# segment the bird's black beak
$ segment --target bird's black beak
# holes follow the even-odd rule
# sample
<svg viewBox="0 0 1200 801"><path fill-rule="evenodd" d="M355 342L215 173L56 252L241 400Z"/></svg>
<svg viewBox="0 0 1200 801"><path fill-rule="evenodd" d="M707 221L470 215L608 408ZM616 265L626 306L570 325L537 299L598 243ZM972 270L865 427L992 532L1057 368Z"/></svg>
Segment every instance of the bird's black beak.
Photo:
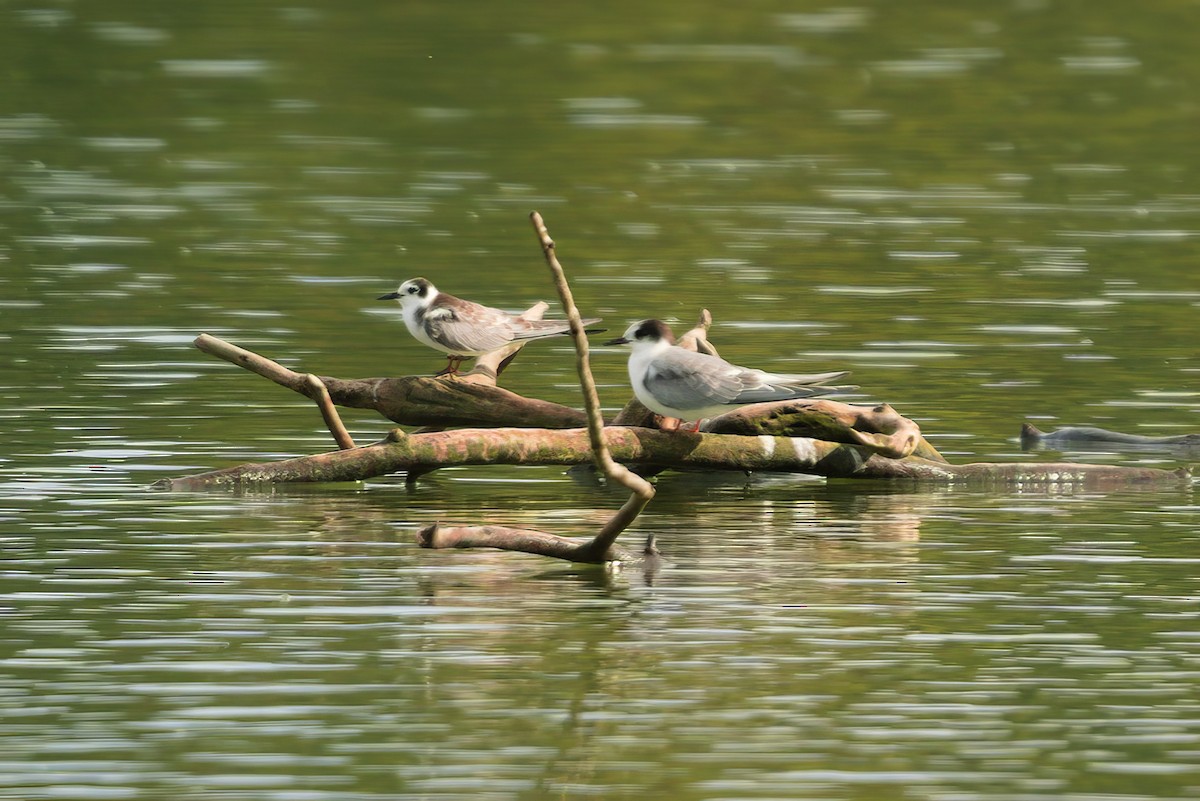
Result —
<svg viewBox="0 0 1200 801"><path fill-rule="evenodd" d="M618 337L602 343L605 346L621 345L625 344L629 344L630 340L624 337Z"/></svg>
<svg viewBox="0 0 1200 801"><path fill-rule="evenodd" d="M400 294L397 290L392 292L384 295L379 296L377 299L380 300L394 300L400 298Z"/></svg>

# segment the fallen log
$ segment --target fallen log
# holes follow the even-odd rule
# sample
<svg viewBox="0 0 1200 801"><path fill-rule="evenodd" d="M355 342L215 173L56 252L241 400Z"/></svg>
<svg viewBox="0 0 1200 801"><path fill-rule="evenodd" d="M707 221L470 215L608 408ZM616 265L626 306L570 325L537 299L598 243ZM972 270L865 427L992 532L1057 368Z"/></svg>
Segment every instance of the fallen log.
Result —
<svg viewBox="0 0 1200 801"><path fill-rule="evenodd" d="M866 447L812 439L768 435L750 436L659 431L645 428L610 426L603 429L603 441L616 463L645 464L672 468L809 473L833 478L900 479L937 483L1010 484L1070 483L1090 487L1154 484L1169 485L1189 480L1187 472L1152 468L1064 463L981 463L958 465L911 456L900 460L873 453ZM586 429L497 429L466 429L409 435L395 428L384 441L360 447L274 462L243 465L160 482L157 486L173 490L197 490L254 483L360 481L400 471L475 465L578 465L593 459Z"/></svg>
<svg viewBox="0 0 1200 801"><path fill-rule="evenodd" d="M193 343L201 350L271 380L280 385L318 401L340 447L347 441L337 433L328 403L350 408L373 409L398 424L437 428L464 427L476 428L507 427L542 429L578 428L587 424L586 411L516 394L495 385L495 373L473 371L464 377L452 379L415 376L347 380L295 372L266 357L204 333ZM702 432L818 438L833 442L862 445L898 459L913 454L935 461L946 461L923 437L916 423L902 416L886 404L869 406L847 404L827 399L802 399L741 406L703 423ZM614 418L613 425L660 428L663 420L634 399ZM322 387L329 398L321 404Z"/></svg>

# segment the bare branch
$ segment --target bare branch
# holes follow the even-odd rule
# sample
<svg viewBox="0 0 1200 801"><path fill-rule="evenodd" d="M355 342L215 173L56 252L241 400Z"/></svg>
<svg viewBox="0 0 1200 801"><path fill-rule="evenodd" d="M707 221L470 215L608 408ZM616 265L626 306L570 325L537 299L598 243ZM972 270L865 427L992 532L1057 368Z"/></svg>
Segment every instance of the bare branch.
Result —
<svg viewBox="0 0 1200 801"><path fill-rule="evenodd" d="M576 305L564 272L557 258L554 244L540 214L535 211L530 216L563 305L567 312L576 349L577 367L587 412L589 437L597 468L610 480L625 486L631 493L630 499L597 535L592 550L603 553L632 522L655 494L653 486L647 481L613 460L604 438L604 424L598 394L590 368L588 343Z"/></svg>
<svg viewBox="0 0 1200 801"><path fill-rule="evenodd" d="M525 397L496 386L494 376L475 372L456 379L445 379L422 376L407 376L394 378L346 379L320 377L334 403L344 407L370 409L401 425L446 427L457 426L487 427L494 426L525 426L543 428L569 428L585 425L587 416L582 411L543 400ZM193 342L197 348L308 397L313 391L304 374L293 371L267 358L210 335L202 334Z"/></svg>
<svg viewBox="0 0 1200 801"><path fill-rule="evenodd" d="M534 530L512 528L492 525L478 526L447 526L437 523L420 529L416 534L419 547L437 549L490 547L558 558L574 562L593 563L607 561L629 561L636 557L622 549L612 548L599 559L592 557L592 540L564 537Z"/></svg>

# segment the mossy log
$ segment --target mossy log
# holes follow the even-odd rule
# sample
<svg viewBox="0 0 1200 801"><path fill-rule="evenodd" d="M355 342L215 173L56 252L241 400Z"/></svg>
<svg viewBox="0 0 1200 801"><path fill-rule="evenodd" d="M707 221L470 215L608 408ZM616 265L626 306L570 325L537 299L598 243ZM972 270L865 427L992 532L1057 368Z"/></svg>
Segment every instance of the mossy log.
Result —
<svg viewBox="0 0 1200 801"><path fill-rule="evenodd" d="M295 372L270 359L204 333L193 342L197 348L271 380L280 385L316 400L323 386L334 405L373 410L401 425L439 427L564 429L584 427L588 416L584 411L546 401L525 397L495 386L496 374L484 368L455 379L409 376L394 378L342 379ZM747 405L706 421L701 431L712 433L805 437L868 447L897 459L913 453L934 461L946 461L923 437L916 423L902 416L886 404L875 406L853 405L826 399L803 399ZM658 428L662 420L633 399L616 418L613 424Z"/></svg>
<svg viewBox="0 0 1200 801"><path fill-rule="evenodd" d="M469 465L579 465L591 462L585 411L524 397L495 386L496 378L517 352L482 357L468 375L453 379L414 376L352 380L315 377L288 369L271 360L207 334L196 339L196 347L319 401L322 386L336 405L372 409L400 424L441 428L466 425L472 428L407 435L398 428L381 443L271 463L246 465L160 482L155 486L183 490L256 483L358 481L402 471L413 477L446 467ZM886 405L850 405L827 399L809 399L745 406L706 421L698 434L657 430L662 420L633 399L605 430L604 438L616 462L639 465L650 473L673 468L724 470L802 472L834 478L901 479L936 483L969 482L975 484L1066 484L1100 487L1175 483L1188 480L1185 471L1067 463L1001 463L949 464L922 436L918 425ZM710 318L704 313L698 326L685 335L696 349L714 351L705 336ZM526 313L541 315L544 303Z"/></svg>
<svg viewBox="0 0 1200 801"><path fill-rule="evenodd" d="M984 463L957 465L912 456L897 459L871 452L867 447L812 439L770 435L750 436L660 431L644 428L610 426L604 429L604 441L614 460L624 464L645 464L676 468L807 473L830 477L909 480L940 483L1072 484L1090 487L1177 483L1188 480L1186 472L1146 468L1064 463ZM574 465L592 462L592 453L586 429L468 429L408 435L397 429L381 442L356 448L267 463L249 464L161 482L160 487L175 490L194 490L256 483L361 481L395 472L472 465Z"/></svg>

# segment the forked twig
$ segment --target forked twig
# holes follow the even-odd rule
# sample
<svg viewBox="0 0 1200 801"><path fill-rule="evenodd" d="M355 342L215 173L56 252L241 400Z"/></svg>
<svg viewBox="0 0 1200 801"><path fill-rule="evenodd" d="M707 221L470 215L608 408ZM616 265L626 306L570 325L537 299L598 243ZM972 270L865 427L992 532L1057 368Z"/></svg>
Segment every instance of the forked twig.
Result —
<svg viewBox="0 0 1200 801"><path fill-rule="evenodd" d="M329 430L339 448L345 450L357 447L353 439L345 427L325 385L320 378L312 374L306 374L305 383L308 390L308 395L316 403Z"/></svg>
<svg viewBox="0 0 1200 801"><path fill-rule="evenodd" d="M606 478L629 489L632 495L617 513L601 530L593 543L602 554L632 522L655 494L653 486L646 480L614 461L604 440L604 424L598 394L590 368L589 357L589 346L572 293L556 255L555 245L539 213L535 211L531 215L531 220L537 233L545 258L554 278L561 301L567 313L576 347L577 365L588 421L587 427L596 465Z"/></svg>
<svg viewBox="0 0 1200 801"><path fill-rule="evenodd" d="M713 320L711 312L705 307L701 311L696 325L679 337L677 344L685 349L719 357L719 353L708 339L707 334Z"/></svg>

